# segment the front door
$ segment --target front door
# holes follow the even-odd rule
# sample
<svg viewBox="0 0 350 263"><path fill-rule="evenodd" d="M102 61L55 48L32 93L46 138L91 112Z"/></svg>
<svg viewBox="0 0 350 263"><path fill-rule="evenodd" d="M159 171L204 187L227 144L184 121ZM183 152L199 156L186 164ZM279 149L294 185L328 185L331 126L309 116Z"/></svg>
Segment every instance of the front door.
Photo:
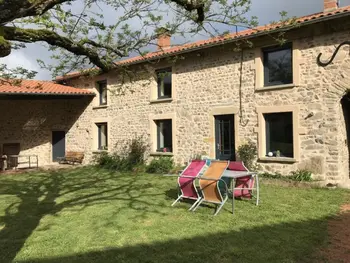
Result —
<svg viewBox="0 0 350 263"><path fill-rule="evenodd" d="M235 139L234 132L234 115L219 115L215 116L215 139L216 155L216 159L223 160L235 160L235 144L234 137Z"/></svg>
<svg viewBox="0 0 350 263"><path fill-rule="evenodd" d="M52 134L52 159L55 163L56 162L58 161L58 157L64 157L65 155L65 131L53 131Z"/></svg>

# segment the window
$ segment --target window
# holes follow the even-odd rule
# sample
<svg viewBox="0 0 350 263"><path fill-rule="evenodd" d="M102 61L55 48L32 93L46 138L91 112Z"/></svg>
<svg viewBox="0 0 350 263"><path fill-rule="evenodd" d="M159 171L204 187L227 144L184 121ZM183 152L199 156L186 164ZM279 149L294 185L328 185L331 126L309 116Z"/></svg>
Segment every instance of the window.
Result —
<svg viewBox="0 0 350 263"><path fill-rule="evenodd" d="M294 158L293 143L293 112L284 112L282 113L267 113L263 114L265 120L266 134L266 156L271 157L271 156L280 157L287 157Z"/></svg>
<svg viewBox="0 0 350 263"><path fill-rule="evenodd" d="M108 148L108 138L107 123L97 123L98 133L98 150L107 150Z"/></svg>
<svg viewBox="0 0 350 263"><path fill-rule="evenodd" d="M292 51L292 47L291 43L286 45L277 47L263 49L263 55L264 77L264 86L269 86L289 84L293 84L293 72Z"/></svg>
<svg viewBox="0 0 350 263"><path fill-rule="evenodd" d="M107 81L100 81L98 82L97 83L97 87L99 95L99 105L107 105Z"/></svg>
<svg viewBox="0 0 350 263"><path fill-rule="evenodd" d="M173 151L172 140L172 121L171 119L169 120L159 120L155 121L155 122L157 126L157 151L160 152L171 152Z"/></svg>
<svg viewBox="0 0 350 263"><path fill-rule="evenodd" d="M171 98L172 90L172 72L171 68L166 68L168 69L157 70L156 72L157 76L158 94L157 98L160 99L167 98Z"/></svg>

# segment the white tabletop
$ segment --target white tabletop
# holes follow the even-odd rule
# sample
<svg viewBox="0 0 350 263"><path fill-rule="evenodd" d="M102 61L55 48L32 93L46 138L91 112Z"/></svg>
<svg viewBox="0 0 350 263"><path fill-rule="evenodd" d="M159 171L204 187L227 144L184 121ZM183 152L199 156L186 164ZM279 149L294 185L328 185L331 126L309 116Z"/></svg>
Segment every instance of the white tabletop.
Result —
<svg viewBox="0 0 350 263"><path fill-rule="evenodd" d="M222 177L229 178L233 178L233 179L242 177L249 176L256 174L255 172L240 171L226 170L223 175Z"/></svg>

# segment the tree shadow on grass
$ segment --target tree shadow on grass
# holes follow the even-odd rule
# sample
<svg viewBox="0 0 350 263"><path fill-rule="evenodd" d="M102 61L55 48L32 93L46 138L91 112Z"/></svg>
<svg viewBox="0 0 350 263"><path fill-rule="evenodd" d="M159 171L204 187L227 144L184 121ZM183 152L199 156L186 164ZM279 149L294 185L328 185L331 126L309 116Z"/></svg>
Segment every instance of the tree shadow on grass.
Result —
<svg viewBox="0 0 350 263"><path fill-rule="evenodd" d="M36 259L27 260L18 262L27 263L55 263L68 262L72 263L85 262L99 262L103 263L116 262L160 262L164 263L187 262L195 263L210 262L241 262L324 262L324 258L315 253L315 248L322 246L325 239L327 222L328 218L322 218L322 219L262 226L224 233L220 232L209 235L169 241L118 248L107 248L103 250L52 258ZM213 216L213 224L215 224L215 220Z"/></svg>
<svg viewBox="0 0 350 263"><path fill-rule="evenodd" d="M134 209L138 211L137 217L141 217L150 213L162 213L155 204L142 197L149 195L150 201L152 194L147 193L147 189L153 187L146 183L138 184L139 176L135 176L130 181L130 174L128 180L119 180L124 175L118 175L112 172L107 173L105 170L101 176L96 169L78 169L69 172L65 171L58 171L49 173L37 174L27 174L28 179L21 181L11 177L1 178L0 191L0 195L16 196L16 201L8 205L5 211L5 215L0 217L0 263L12 262L18 253L22 248L27 239L38 226L42 218L48 215L56 215L64 209L77 210L81 210L89 206L106 203L115 200L123 201L123 205L117 208L115 212L117 213L124 209ZM94 175L85 176L83 171L90 172ZM152 195L164 195L162 193ZM111 185L111 181L116 183Z"/></svg>

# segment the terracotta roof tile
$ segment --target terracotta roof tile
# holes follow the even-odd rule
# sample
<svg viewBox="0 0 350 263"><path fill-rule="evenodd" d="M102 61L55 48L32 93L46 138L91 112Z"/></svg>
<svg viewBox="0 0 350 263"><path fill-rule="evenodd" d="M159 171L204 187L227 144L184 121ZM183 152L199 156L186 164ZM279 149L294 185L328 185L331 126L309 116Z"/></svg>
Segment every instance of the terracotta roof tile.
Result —
<svg viewBox="0 0 350 263"><path fill-rule="evenodd" d="M94 93L88 90L80 89L68 86L62 85L52 82L47 81L27 80L23 80L19 85L11 84L5 82L0 80L0 95L4 94L13 95L24 95L24 94L28 95L32 94L33 95L95 95Z"/></svg>
<svg viewBox="0 0 350 263"><path fill-rule="evenodd" d="M149 53L144 56L139 56L126 59L116 62L117 65L124 65L138 63L147 60L159 58L187 51L191 51L192 49L205 48L206 46L217 45L227 41L249 37L263 33L267 33L270 31L278 29L284 27L280 22L275 24L270 24L262 26L259 26L253 29L244 30L236 33L231 33L223 36L219 36L205 40L202 40L195 42L179 46L168 48L164 50ZM302 24L308 22L312 20L316 20L321 19L325 17L330 17L338 15L344 13L350 13L350 6L345 6L347 7L340 8L330 12L322 12L318 13L297 18L296 21L298 24ZM61 77L57 77L56 80L60 80L72 78L82 75L82 72L73 72Z"/></svg>

